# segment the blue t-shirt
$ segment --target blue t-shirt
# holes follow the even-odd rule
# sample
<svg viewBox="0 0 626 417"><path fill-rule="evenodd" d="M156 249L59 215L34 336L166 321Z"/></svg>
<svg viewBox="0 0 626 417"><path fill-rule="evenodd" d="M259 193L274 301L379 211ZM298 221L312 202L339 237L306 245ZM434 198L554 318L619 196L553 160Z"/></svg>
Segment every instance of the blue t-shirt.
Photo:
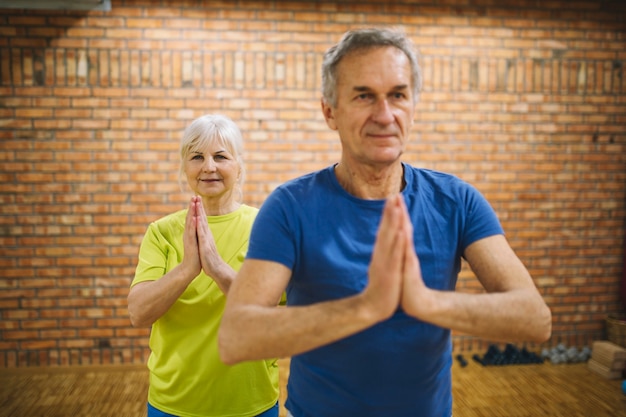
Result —
<svg viewBox="0 0 626 417"><path fill-rule="evenodd" d="M399 309L391 318L344 339L292 357L286 406L295 417L393 416L398 417L449 417L452 409L451 380L451 350L450 331L412 318ZM339 184L334 172L334 165L280 185L268 198L261 208L253 227L247 257L278 262L293 270L287 289L287 305L305 305L350 296L361 292L368 283L368 268L385 200L363 200L349 194ZM453 176L404 164L405 187L403 193L414 228L415 245L425 284L432 289L454 290L464 250L472 243L484 237L503 233L493 209L474 187Z"/></svg>

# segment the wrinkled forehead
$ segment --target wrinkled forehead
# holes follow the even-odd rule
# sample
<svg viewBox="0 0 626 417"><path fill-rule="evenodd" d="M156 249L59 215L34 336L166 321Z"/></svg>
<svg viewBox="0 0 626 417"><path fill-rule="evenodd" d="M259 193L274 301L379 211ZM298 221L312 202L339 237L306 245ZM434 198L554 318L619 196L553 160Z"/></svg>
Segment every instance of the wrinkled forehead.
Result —
<svg viewBox="0 0 626 417"><path fill-rule="evenodd" d="M367 83L390 83L397 86L404 86L412 89L412 76L410 60L403 51L394 47L386 46L382 47L364 48L353 51L345 56L337 65L336 71L337 87L341 86L351 88L355 86L364 87L368 87Z"/></svg>

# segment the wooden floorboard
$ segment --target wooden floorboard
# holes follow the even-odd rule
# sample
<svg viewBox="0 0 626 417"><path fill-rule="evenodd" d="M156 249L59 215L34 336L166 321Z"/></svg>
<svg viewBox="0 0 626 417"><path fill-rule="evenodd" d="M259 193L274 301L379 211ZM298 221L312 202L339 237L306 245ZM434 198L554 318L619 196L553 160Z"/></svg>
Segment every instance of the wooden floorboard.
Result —
<svg viewBox="0 0 626 417"><path fill-rule="evenodd" d="M621 380L607 380L589 370L585 364L553 365L549 363L538 365L513 365L498 367L484 367L472 361L462 369L455 360L453 370L454 417L626 417L626 395L622 393ZM68 417L72 416L105 417L144 417L147 392L148 375L144 366L95 366L0 369L0 417ZM285 396L284 384L288 375L288 360L281 360L281 406ZM281 417L286 414L281 407Z"/></svg>

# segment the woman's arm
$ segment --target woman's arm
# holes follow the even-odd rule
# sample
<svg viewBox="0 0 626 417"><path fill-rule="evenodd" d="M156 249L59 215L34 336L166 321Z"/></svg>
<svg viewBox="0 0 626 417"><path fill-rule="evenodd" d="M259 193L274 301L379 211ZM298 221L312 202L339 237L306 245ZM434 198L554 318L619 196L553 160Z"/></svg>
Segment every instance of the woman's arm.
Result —
<svg viewBox="0 0 626 417"><path fill-rule="evenodd" d="M131 324L136 327L150 326L168 310L186 289L189 284L202 271L196 234L196 222L194 218L196 211L193 198L189 205L183 238L184 253L182 262L157 280L140 282L131 288L127 298L128 308Z"/></svg>

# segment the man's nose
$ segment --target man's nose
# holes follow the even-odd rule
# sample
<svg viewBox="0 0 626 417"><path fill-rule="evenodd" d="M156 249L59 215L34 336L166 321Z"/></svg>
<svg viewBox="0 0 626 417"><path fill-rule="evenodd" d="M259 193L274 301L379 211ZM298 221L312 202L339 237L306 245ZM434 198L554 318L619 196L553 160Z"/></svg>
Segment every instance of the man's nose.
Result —
<svg viewBox="0 0 626 417"><path fill-rule="evenodd" d="M380 100L376 102L374 108L374 112L372 118L375 122L382 124L388 124L393 122L394 118L388 100L384 99L385 100Z"/></svg>

